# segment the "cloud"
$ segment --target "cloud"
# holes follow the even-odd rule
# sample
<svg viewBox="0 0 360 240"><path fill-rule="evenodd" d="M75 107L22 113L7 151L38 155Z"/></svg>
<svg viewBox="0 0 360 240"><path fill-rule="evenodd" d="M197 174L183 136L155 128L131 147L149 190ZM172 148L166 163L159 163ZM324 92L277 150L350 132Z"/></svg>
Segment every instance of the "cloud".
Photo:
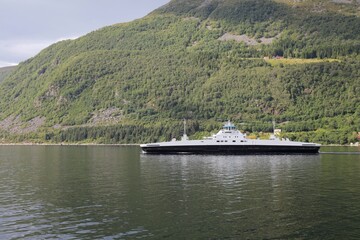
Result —
<svg viewBox="0 0 360 240"><path fill-rule="evenodd" d="M16 63L8 62L4 62L0 60L0 69L2 67L11 66L15 66L18 64Z"/></svg>
<svg viewBox="0 0 360 240"><path fill-rule="evenodd" d="M23 41L25 42L10 43L6 44L8 45L7 51L12 54L14 54L20 56L26 56L30 55L32 56L38 53L40 50L45 48L52 44L52 42L50 41L35 41L37 42L29 41Z"/></svg>

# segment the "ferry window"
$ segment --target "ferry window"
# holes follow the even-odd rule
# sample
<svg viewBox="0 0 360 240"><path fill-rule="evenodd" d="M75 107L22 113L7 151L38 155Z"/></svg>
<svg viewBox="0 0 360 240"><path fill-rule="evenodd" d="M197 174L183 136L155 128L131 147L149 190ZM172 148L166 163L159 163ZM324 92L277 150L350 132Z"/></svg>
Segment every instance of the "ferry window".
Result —
<svg viewBox="0 0 360 240"><path fill-rule="evenodd" d="M236 140L233 140L233 142L236 142Z"/></svg>
<svg viewBox="0 0 360 240"><path fill-rule="evenodd" d="M228 142L226 139L225 142Z"/></svg>
<svg viewBox="0 0 360 240"><path fill-rule="evenodd" d="M220 142L218 139L217 142Z"/></svg>

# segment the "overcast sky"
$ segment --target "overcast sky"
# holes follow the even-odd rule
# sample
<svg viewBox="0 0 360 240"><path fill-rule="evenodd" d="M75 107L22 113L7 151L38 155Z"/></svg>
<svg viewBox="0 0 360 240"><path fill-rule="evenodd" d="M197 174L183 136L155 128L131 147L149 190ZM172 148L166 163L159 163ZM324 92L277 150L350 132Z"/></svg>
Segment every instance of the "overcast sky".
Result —
<svg viewBox="0 0 360 240"><path fill-rule="evenodd" d="M36 55L39 51L52 44L60 40L77 38L87 33L105 26L117 23L130 21L144 16L153 10L169 2L169 0L0 0L0 67L16 64Z"/></svg>

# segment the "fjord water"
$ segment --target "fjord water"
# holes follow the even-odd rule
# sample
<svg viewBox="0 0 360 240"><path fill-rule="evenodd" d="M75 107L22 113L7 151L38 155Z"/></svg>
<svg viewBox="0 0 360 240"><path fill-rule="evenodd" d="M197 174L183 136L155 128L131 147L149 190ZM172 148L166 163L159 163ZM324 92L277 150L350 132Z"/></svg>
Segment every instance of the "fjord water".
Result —
<svg viewBox="0 0 360 240"><path fill-rule="evenodd" d="M160 239L360 239L360 154L349 154L350 151L359 151L359 148L322 148L321 151L333 152L346 151L346 153L309 155L210 156L196 155L141 155L139 147L99 146L0 146L0 239L133 239L137 238Z"/></svg>

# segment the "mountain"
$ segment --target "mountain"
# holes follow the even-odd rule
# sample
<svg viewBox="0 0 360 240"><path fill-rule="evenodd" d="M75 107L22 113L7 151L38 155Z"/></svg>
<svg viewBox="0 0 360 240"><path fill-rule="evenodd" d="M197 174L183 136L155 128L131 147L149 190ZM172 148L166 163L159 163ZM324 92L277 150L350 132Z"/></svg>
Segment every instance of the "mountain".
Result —
<svg viewBox="0 0 360 240"><path fill-rule="evenodd" d="M112 25L90 33L78 39L59 42L45 49L35 57L20 64L0 85L0 125L2 138L8 141L81 141L115 143L127 143L159 140L181 135L181 119L189 119L189 134L199 130L198 137L219 127L217 122L229 119L241 124L243 130L257 132L271 130L273 118L279 123L284 135L303 140L311 140L328 143L348 143L356 140L356 133L360 131L360 88L360 36L359 1L334 1L238 0L174 0L145 17L132 22Z"/></svg>
<svg viewBox="0 0 360 240"><path fill-rule="evenodd" d="M15 71L16 66L11 66L7 67L4 67L0 68L0 84L4 79L4 78L8 76L14 69Z"/></svg>

